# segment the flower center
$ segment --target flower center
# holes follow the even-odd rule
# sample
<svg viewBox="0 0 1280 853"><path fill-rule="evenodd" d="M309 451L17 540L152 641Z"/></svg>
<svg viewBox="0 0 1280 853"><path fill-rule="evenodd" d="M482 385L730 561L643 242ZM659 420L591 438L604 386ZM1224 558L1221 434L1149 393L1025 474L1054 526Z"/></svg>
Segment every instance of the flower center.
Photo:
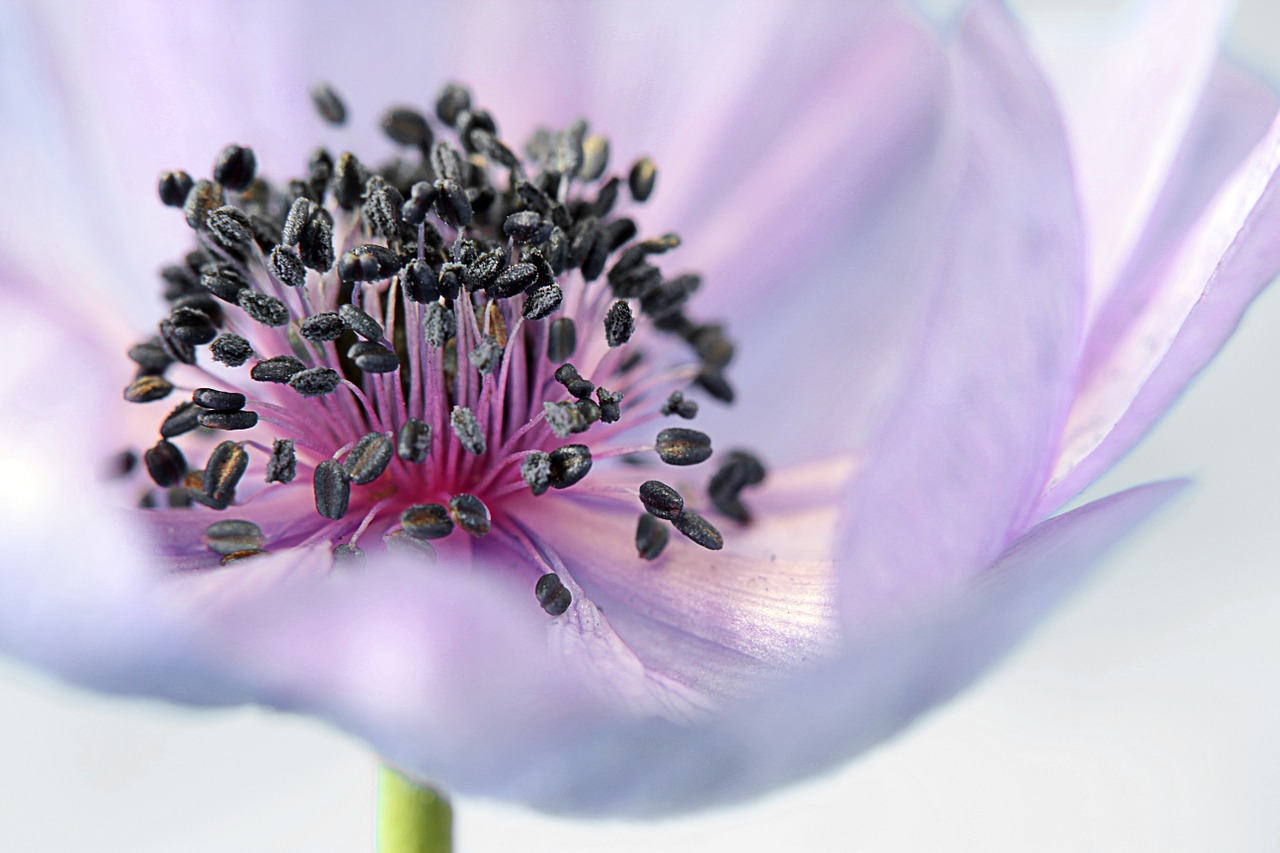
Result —
<svg viewBox="0 0 1280 853"><path fill-rule="evenodd" d="M371 546L432 559L451 542L500 541L538 568L535 597L553 617L567 610L573 597L558 577L554 543L520 519L526 501L564 498L628 502L637 512L636 559L659 560L673 527L698 547L721 549L722 534L695 509L704 501L741 524L750 521L740 493L765 478L761 462L742 450L726 454L701 495L687 496L641 469L653 463L696 466L713 456L709 435L661 420L695 418L698 404L683 395L690 385L727 404L734 395L723 373L735 349L718 324L695 323L684 309L702 279L691 273L667 279L653 261L681 245L675 234L638 240L635 221L618 212L624 191L639 204L653 192L657 170L648 158L634 163L625 180L608 175L610 143L579 121L560 131L539 130L519 156L501 140L495 120L461 86L449 85L435 103L437 123L408 108L388 111L381 126L404 154L376 170L349 153L314 152L306 175L279 185L259 177L253 150L233 144L222 151L208 180L167 172L158 183L162 202L182 210L199 246L162 273L171 310L154 337L129 349L139 371L124 399L147 404L180 390L189 396L160 421L160 440L142 455L151 481L142 503L169 527L192 532L170 545L184 565L228 565L276 550L327 543L338 565L362 564ZM326 122L344 124L347 109L332 90L321 85L312 96ZM597 485L589 475L607 466L615 472Z"/></svg>

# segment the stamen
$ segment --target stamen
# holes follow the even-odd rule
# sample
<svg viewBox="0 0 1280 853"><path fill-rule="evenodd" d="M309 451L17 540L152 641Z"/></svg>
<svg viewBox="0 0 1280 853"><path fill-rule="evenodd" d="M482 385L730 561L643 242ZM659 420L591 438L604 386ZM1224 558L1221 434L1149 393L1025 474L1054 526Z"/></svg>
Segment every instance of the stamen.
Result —
<svg viewBox="0 0 1280 853"><path fill-rule="evenodd" d="M683 428L668 428L659 432L656 442L656 450L664 463L679 466L687 466L702 463L712 455L711 438L700 431Z"/></svg>
<svg viewBox="0 0 1280 853"><path fill-rule="evenodd" d="M669 531L666 526L662 525L655 516L648 514L641 514L638 519L635 543L639 556L646 560L655 560L665 548L670 538Z"/></svg>
<svg viewBox="0 0 1280 853"><path fill-rule="evenodd" d="M266 467L265 480L268 484L274 482L285 483L293 482L297 473L297 467L295 443L292 439L274 439L272 452Z"/></svg>
<svg viewBox="0 0 1280 853"><path fill-rule="evenodd" d="M383 339L383 329L369 314L349 303L343 303L338 310L338 315L352 331L369 341L379 341Z"/></svg>
<svg viewBox="0 0 1280 853"><path fill-rule="evenodd" d="M391 441L385 434L373 432L365 435L358 440L343 462L342 466L354 485L363 485L370 483L385 471L394 455L394 449Z"/></svg>
<svg viewBox="0 0 1280 853"><path fill-rule="evenodd" d="M421 539L437 539L450 535L455 525L447 508L440 504L432 503L411 506L404 510L400 517L401 525L410 536Z"/></svg>
<svg viewBox="0 0 1280 853"><path fill-rule="evenodd" d="M549 326L547 357L551 362L563 362L572 357L576 349L576 328L573 320L568 317L561 317L554 320Z"/></svg>
<svg viewBox="0 0 1280 853"><path fill-rule="evenodd" d="M332 393L342 384L342 377L335 369L322 366L301 371L290 378L288 384L303 397L320 397Z"/></svg>
<svg viewBox="0 0 1280 853"><path fill-rule="evenodd" d="M223 509L234 499L236 487L247 469L249 456L241 442L224 441L215 448L208 461L201 480L201 492L212 501L223 505L215 508Z"/></svg>
<svg viewBox="0 0 1280 853"><path fill-rule="evenodd" d="M188 469L185 457L177 446L163 439L144 453L144 463L150 477L160 487L167 488L178 484L186 474Z"/></svg>
<svg viewBox="0 0 1280 853"><path fill-rule="evenodd" d="M564 386L571 395L579 399L586 399L594 392L595 386L589 381L582 378L576 368L571 363L565 363L556 369L554 376L555 380Z"/></svg>
<svg viewBox="0 0 1280 853"><path fill-rule="evenodd" d="M399 358L395 352L377 343L369 341L358 341L349 348L347 354L360 370L369 373L388 373L396 371L400 366Z"/></svg>
<svg viewBox="0 0 1280 853"><path fill-rule="evenodd" d="M451 428L465 450L476 455L480 455L486 452L486 441L484 433L480 427L474 414L468 407L454 406L450 418Z"/></svg>
<svg viewBox="0 0 1280 853"><path fill-rule="evenodd" d="M710 550L720 550L723 546L723 537L716 528L696 513L685 511L672 520L673 525L683 534L697 544Z"/></svg>
<svg viewBox="0 0 1280 853"><path fill-rule="evenodd" d="M227 189L238 192L247 188L253 181L256 171L256 158L252 149L235 145L228 145L219 155L215 164L213 174L214 180Z"/></svg>
<svg viewBox="0 0 1280 853"><path fill-rule="evenodd" d="M210 550L221 555L230 555L238 552L259 550L265 541L261 528L251 521L236 519L228 519L214 522L206 529L205 542Z"/></svg>
<svg viewBox="0 0 1280 853"><path fill-rule="evenodd" d="M451 499L449 506L449 514L458 526L469 534L476 537L487 535L491 528L491 523L489 510L481 500L473 495L463 493L458 495Z"/></svg>
<svg viewBox="0 0 1280 853"><path fill-rule="evenodd" d="M183 207L187 196L194 184L193 180L187 172L179 171L161 173L158 184L158 193L163 204L169 207L179 208Z"/></svg>
<svg viewBox="0 0 1280 853"><path fill-rule="evenodd" d="M650 197L656 182L656 165L648 158L642 158L633 165L628 177L628 184L633 199L638 202L644 202Z"/></svg>
<svg viewBox="0 0 1280 853"><path fill-rule="evenodd" d="M324 120L333 125L343 125L346 120L346 109L344 103L329 85L321 83L311 89L311 96L316 109Z"/></svg>
<svg viewBox="0 0 1280 853"><path fill-rule="evenodd" d="M416 558L424 558L430 564L434 564L438 559L438 554L435 548L429 542L413 537L406 529L391 531L383 535L383 542L389 552L405 555Z"/></svg>
<svg viewBox="0 0 1280 853"><path fill-rule="evenodd" d="M530 487L532 492L535 496L544 494L551 485L551 464L549 454L539 451L533 451L526 456L521 465L521 477Z"/></svg>
<svg viewBox="0 0 1280 853"><path fill-rule="evenodd" d="M177 406L162 422L159 431L162 438L173 438L195 430L199 425L200 408L194 402L184 401Z"/></svg>
<svg viewBox="0 0 1280 853"><path fill-rule="evenodd" d="M242 410L247 402L246 396L242 393L221 391L211 388L198 388L193 392L192 400L195 405L205 409L221 412L232 412Z"/></svg>
<svg viewBox="0 0 1280 853"><path fill-rule="evenodd" d="M535 585L535 595L539 603L548 614L554 617L565 613L573 600L570 592L562 583L558 575L554 573L549 573L541 576Z"/></svg>
<svg viewBox="0 0 1280 853"><path fill-rule="evenodd" d="M251 379L261 382L284 384L288 383L295 375L307 368L300 360L293 356L282 355L272 357L258 362L251 368L250 375Z"/></svg>
<svg viewBox="0 0 1280 853"><path fill-rule="evenodd" d="M316 510L323 517L334 520L340 520L346 513L349 505L351 490L351 480L345 469L334 460L325 460L315 467L313 481L313 487Z"/></svg>
<svg viewBox="0 0 1280 853"><path fill-rule="evenodd" d="M634 316L628 303L619 299L612 305L605 317L604 324L607 344L611 347L617 347L629 341L635 330Z"/></svg>
<svg viewBox="0 0 1280 853"><path fill-rule="evenodd" d="M681 495L673 488L668 485L656 480L650 480L641 484L639 491L639 497L646 510L655 517L667 520L673 520L684 511L684 501Z"/></svg>
<svg viewBox="0 0 1280 853"><path fill-rule="evenodd" d="M698 405L696 401L686 400L680 391L673 391L660 410L662 414L668 416L674 414L684 419L689 420L693 419L698 414Z"/></svg>
<svg viewBox="0 0 1280 853"><path fill-rule="evenodd" d="M402 426L399 432L397 446L398 457L406 461L420 464L426 460L430 447L432 432L431 425L416 418L408 418Z"/></svg>
<svg viewBox="0 0 1280 853"><path fill-rule="evenodd" d="M367 557L364 550L353 544L339 544L333 550L335 566L345 569L361 569L367 564Z"/></svg>
<svg viewBox="0 0 1280 853"><path fill-rule="evenodd" d="M174 386L161 376L153 375L138 376L124 391L124 399L129 402L140 403L150 402L162 399L172 392Z"/></svg>
<svg viewBox="0 0 1280 853"><path fill-rule="evenodd" d="M589 472L592 466L591 450L585 445L579 444L561 446L549 454L549 482L552 487L558 489L565 489L582 480Z"/></svg>
<svg viewBox="0 0 1280 853"><path fill-rule="evenodd" d="M286 325L289 321L289 311L282 301L273 296L248 289L240 290L237 297L238 303L253 320L270 327L280 327Z"/></svg>

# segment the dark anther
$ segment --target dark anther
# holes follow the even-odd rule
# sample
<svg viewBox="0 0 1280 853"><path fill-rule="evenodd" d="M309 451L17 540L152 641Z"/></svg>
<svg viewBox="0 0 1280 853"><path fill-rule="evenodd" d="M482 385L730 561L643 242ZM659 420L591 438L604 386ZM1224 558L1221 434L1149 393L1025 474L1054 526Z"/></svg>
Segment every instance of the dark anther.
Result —
<svg viewBox="0 0 1280 853"><path fill-rule="evenodd" d="M573 319L566 317L561 317L552 321L548 330L547 358L553 362L563 362L572 357L576 349L576 329Z"/></svg>
<svg viewBox="0 0 1280 853"><path fill-rule="evenodd" d="M154 340L133 345L128 351L128 355L142 370L153 373L163 372L173 361L158 341Z"/></svg>
<svg viewBox="0 0 1280 853"><path fill-rule="evenodd" d="M470 152L476 152L478 149L471 137L477 131L485 131L496 136L497 132L496 124L491 116L487 111L476 109L459 114L457 118L457 129L459 138L465 148Z"/></svg>
<svg viewBox="0 0 1280 853"><path fill-rule="evenodd" d="M604 320L607 346L615 347L625 344L631 337L635 330L634 316L628 303L618 299L609 309Z"/></svg>
<svg viewBox="0 0 1280 853"><path fill-rule="evenodd" d="M372 281L388 278L400 270L400 259L394 252L384 246L372 244L355 247L343 255L338 264L339 277L345 282Z"/></svg>
<svg viewBox="0 0 1280 853"><path fill-rule="evenodd" d="M367 373L388 373L396 371L400 365L399 358L395 352L377 343L366 341L357 341L348 350L347 355L359 369Z"/></svg>
<svg viewBox="0 0 1280 853"><path fill-rule="evenodd" d="M530 487L534 496L543 494L550 486L551 469L550 456L546 453L539 451L531 451L521 463L521 477Z"/></svg>
<svg viewBox="0 0 1280 853"><path fill-rule="evenodd" d="M560 438L565 438L569 435L584 432L590 425L579 404L591 401L576 401L574 402L544 402L543 407L545 419L548 426L555 435Z"/></svg>
<svg viewBox="0 0 1280 853"><path fill-rule="evenodd" d="M193 292L173 300L172 305L174 309L193 309L204 313L215 325L223 323L224 318L221 304L211 293L201 292Z"/></svg>
<svg viewBox="0 0 1280 853"><path fill-rule="evenodd" d="M604 235L608 242L609 251L615 250L633 239L637 233L637 227L634 221L629 218L624 217L612 221L605 226Z"/></svg>
<svg viewBox="0 0 1280 853"><path fill-rule="evenodd" d="M472 495L463 493L452 498L449 504L449 514L457 525L469 534L476 537L483 536L489 533L491 524L489 511L483 502L478 498Z"/></svg>
<svg viewBox="0 0 1280 853"><path fill-rule="evenodd" d="M219 155L215 163L213 173L214 180L221 184L227 189L237 192L244 190L252 183L256 173L256 158L252 149L236 145L228 145Z"/></svg>
<svg viewBox="0 0 1280 853"><path fill-rule="evenodd" d="M440 297L439 278L430 265L417 259L413 259L403 268L400 278L402 289L407 299L412 302L423 303L432 302Z"/></svg>
<svg viewBox="0 0 1280 853"><path fill-rule="evenodd" d="M177 308L170 314L169 321L171 334L184 343L192 345L201 345L211 342L217 335L217 329L212 319L205 312L192 308Z"/></svg>
<svg viewBox="0 0 1280 853"><path fill-rule="evenodd" d="M401 208L401 216L403 221L413 226L422 225L437 197L437 193L433 185L425 181L419 181L412 186L410 192L410 198L404 202Z"/></svg>
<svg viewBox="0 0 1280 853"><path fill-rule="evenodd" d="M665 318L681 310L689 298L701 286L701 277L695 274L687 274L662 283L645 294L641 298L641 309L647 314L657 319Z"/></svg>
<svg viewBox="0 0 1280 853"><path fill-rule="evenodd" d="M467 291L473 292L479 289L489 287L506 266L506 252L501 249L495 249L478 255L467 267L464 276L464 286Z"/></svg>
<svg viewBox="0 0 1280 853"><path fill-rule="evenodd" d="M318 204L323 204L328 186L333 177L335 165L331 155L325 148L318 148L312 152L308 164L308 179L306 183L310 191L310 198Z"/></svg>
<svg viewBox="0 0 1280 853"><path fill-rule="evenodd" d="M289 385L303 397L318 397L327 395L337 389L342 384L342 377L336 370L323 366L302 370L289 379Z"/></svg>
<svg viewBox="0 0 1280 853"><path fill-rule="evenodd" d="M207 180L199 180L188 193L183 206L185 218L189 226L196 230L202 230L206 228L206 219L209 212L226 204L225 194L221 185Z"/></svg>
<svg viewBox="0 0 1280 853"><path fill-rule="evenodd" d="M144 462L149 475L158 486L167 488L178 484L188 470L186 459L178 447L170 442L162 439L154 446L145 451Z"/></svg>
<svg viewBox="0 0 1280 853"><path fill-rule="evenodd" d="M687 420L693 419L697 415L698 407L697 401L685 400L681 391L673 391L660 410L661 414L668 416L675 415Z"/></svg>
<svg viewBox="0 0 1280 853"><path fill-rule="evenodd" d="M411 505L401 513L400 520L405 532L417 539L438 539L449 535L455 526L447 508L438 503Z"/></svg>
<svg viewBox="0 0 1280 853"><path fill-rule="evenodd" d="M342 465L354 485L364 485L370 483L384 472L394 455L394 448L390 439L384 433L372 432L360 438L346 456Z"/></svg>
<svg viewBox="0 0 1280 853"><path fill-rule="evenodd" d="M210 343L210 352L213 359L230 367L238 367L244 364L253 354L252 347L245 338L233 333L226 332L221 334Z"/></svg>
<svg viewBox="0 0 1280 853"><path fill-rule="evenodd" d="M223 391L211 388L198 388L193 392L192 400L195 405L208 410L227 412L242 410L247 402L246 396L240 393Z"/></svg>
<svg viewBox="0 0 1280 853"><path fill-rule="evenodd" d="M303 338L316 344L337 340L347 329L346 323L337 312L320 312L305 319L299 326L299 332Z"/></svg>
<svg viewBox="0 0 1280 853"><path fill-rule="evenodd" d="M708 494L714 506L725 515L744 524L751 522L751 514L739 497L743 488L760 484L765 479L766 473L763 465L755 455L746 452L736 450L729 453L724 462L710 480L708 486Z"/></svg>
<svg viewBox="0 0 1280 853"><path fill-rule="evenodd" d="M642 158L633 165L628 177L628 183L633 199L638 202L644 202L649 198L653 190L656 179L656 165L648 158Z"/></svg>
<svg viewBox="0 0 1280 853"><path fill-rule="evenodd" d="M174 324L167 318L159 323L159 340L166 353L175 360L187 364L196 364L195 346L183 340L175 333Z"/></svg>
<svg viewBox="0 0 1280 853"><path fill-rule="evenodd" d="M174 386L160 375L145 375L137 378L124 390L124 399L129 402L136 403L144 403L162 399L172 392Z"/></svg>
<svg viewBox="0 0 1280 853"><path fill-rule="evenodd" d="M276 297L246 288L238 293L238 304L253 320L270 327L280 327L286 325L289 321L289 312L284 303Z"/></svg>
<svg viewBox="0 0 1280 853"><path fill-rule="evenodd" d="M609 277L611 288L615 296L622 298L641 298L652 293L662 285L662 278L660 270L656 267L648 263L642 263L624 272L616 272L616 268L610 271Z"/></svg>
<svg viewBox="0 0 1280 853"><path fill-rule="evenodd" d="M673 520L683 512L684 504L682 496L673 488L668 485L656 480L650 480L641 484L639 491L639 497L646 510L653 515L664 520Z"/></svg>
<svg viewBox="0 0 1280 853"><path fill-rule="evenodd" d="M239 294L249 286L242 275L231 267L222 265L207 265L201 270L200 285L220 299L231 304L238 304Z"/></svg>
<svg viewBox="0 0 1280 853"><path fill-rule="evenodd" d="M538 269L534 264L522 262L511 266L502 271L486 289L486 293L493 298L508 298L529 288L537 281L539 276Z"/></svg>
<svg viewBox="0 0 1280 853"><path fill-rule="evenodd" d="M300 196L294 200L286 216L281 233L281 244L287 247L291 247L299 243L307 225L315 214L317 206L312 200L304 196Z"/></svg>
<svg viewBox="0 0 1280 853"><path fill-rule="evenodd" d="M322 517L334 520L340 519L346 514L349 504L351 492L351 480L344 468L333 460L326 460L318 464L314 472L313 487L316 510Z"/></svg>
<svg viewBox="0 0 1280 853"><path fill-rule="evenodd" d="M366 185L366 194L362 211L372 233L382 236L391 242L399 238L402 219L401 210L405 199L394 186L389 185L383 177L376 174L370 177Z"/></svg>
<svg viewBox="0 0 1280 853"><path fill-rule="evenodd" d="M578 401L574 404L582 419L584 424L583 428L574 430L576 432L584 431L586 427L600 420L600 409L597 403L589 399L583 399Z"/></svg>
<svg viewBox="0 0 1280 853"><path fill-rule="evenodd" d="M677 530L699 545L710 550L720 550L723 546L723 538L717 529L703 518L695 513L686 511L671 521Z"/></svg>
<svg viewBox="0 0 1280 853"><path fill-rule="evenodd" d="M383 336L383 330L381 326L373 317L351 303L344 303L338 307L338 314L350 329L361 337L371 341L380 341Z"/></svg>
<svg viewBox="0 0 1280 853"><path fill-rule="evenodd" d="M440 295L449 299L455 299L460 293L465 276L466 265L455 262L442 264L439 276L439 285Z"/></svg>
<svg viewBox="0 0 1280 853"><path fill-rule="evenodd" d="M443 221L455 228L463 228L470 224L473 214L472 205L464 189L456 181L445 178L437 180L434 185L437 192L436 207L437 213Z"/></svg>
<svg viewBox="0 0 1280 853"><path fill-rule="evenodd" d="M583 156L583 161L578 173L579 178L586 182L593 182L602 177L608 165L610 149L608 139L598 135L592 135L585 139L582 146Z"/></svg>
<svg viewBox="0 0 1280 853"><path fill-rule="evenodd" d="M276 246L271 252L269 258L270 268L276 279L282 284L289 287L300 287L306 283L306 269L301 260L290 250L282 246Z"/></svg>
<svg viewBox="0 0 1280 853"><path fill-rule="evenodd" d="M318 213L310 219L303 229L298 245L299 256L305 266L320 273L325 273L333 266L335 259L335 252L333 244L333 223L327 211L320 209Z"/></svg>
<svg viewBox="0 0 1280 853"><path fill-rule="evenodd" d="M206 227L212 236L220 245L231 248L246 247L253 241L254 235L253 224L248 215L234 206L225 205L209 212L206 218Z"/></svg>
<svg viewBox="0 0 1280 853"><path fill-rule="evenodd" d="M408 418L399 430L397 444L397 453L400 458L408 462L421 463L426 460L430 447L432 431L431 425L416 418Z"/></svg>
<svg viewBox="0 0 1280 853"><path fill-rule="evenodd" d="M258 362L251 368L250 376L254 381L287 384L292 377L306 369L306 365L294 356L282 355L269 358Z"/></svg>
<svg viewBox="0 0 1280 853"><path fill-rule="evenodd" d="M343 152L334 166L331 182L334 198L344 210L353 210L360 203L368 177L367 171L353 153Z"/></svg>
<svg viewBox="0 0 1280 853"><path fill-rule="evenodd" d="M249 457L242 444L234 441L224 441L217 446L211 454L200 480L200 488L203 495L222 506L217 508L223 508L233 500L236 488L247 468Z"/></svg>
<svg viewBox="0 0 1280 853"><path fill-rule="evenodd" d="M163 266L159 273L165 284L164 299L171 300L198 289L199 284L199 277L196 269L186 265L171 264Z"/></svg>
<svg viewBox="0 0 1280 853"><path fill-rule="evenodd" d="M266 466L265 482L270 483L274 482L287 483L291 482L295 479L297 472L297 466L295 444L292 439L275 439L273 443L273 449Z"/></svg>
<svg viewBox="0 0 1280 853"><path fill-rule="evenodd" d="M480 154L492 161L510 169L519 165L519 159L512 150L492 133L481 128L477 128L470 131L468 138L473 148Z"/></svg>
<svg viewBox="0 0 1280 853"><path fill-rule="evenodd" d="M187 196L194 184L190 175L184 171L162 172L158 182L158 190L160 198L163 204L169 207L179 208L184 206Z"/></svg>
<svg viewBox="0 0 1280 853"><path fill-rule="evenodd" d="M486 450L486 442L484 433L470 408L455 405L451 413L450 421L452 430L465 450L476 455L482 455Z"/></svg>
<svg viewBox="0 0 1280 853"><path fill-rule="evenodd" d="M564 294L562 290L556 283L550 283L537 286L528 292L522 311L523 316L530 320L540 320L548 316L562 304Z"/></svg>
<svg viewBox="0 0 1280 853"><path fill-rule="evenodd" d="M230 555L238 552L259 550L265 541L261 528L249 520L229 519L215 522L209 525L205 532L204 541L209 550L221 555Z"/></svg>
<svg viewBox="0 0 1280 853"><path fill-rule="evenodd" d="M468 354L468 359L481 375L491 375L500 365L503 353L502 347L492 336L484 335Z"/></svg>
<svg viewBox="0 0 1280 853"><path fill-rule="evenodd" d="M639 516L636 533L635 543L639 556L646 560L655 560L662 552L668 543L670 536L668 528L664 525L654 516L647 513Z"/></svg>
<svg viewBox="0 0 1280 853"><path fill-rule="evenodd" d="M700 431L684 428L667 428L659 432L656 442L656 449L663 462L673 465L684 466L699 464L712 456L711 438Z"/></svg>
<svg viewBox="0 0 1280 853"><path fill-rule="evenodd" d="M333 554L335 566L345 569L359 569L364 567L367 561L366 553L357 545L347 543L336 546L333 550Z"/></svg>
<svg viewBox="0 0 1280 853"><path fill-rule="evenodd" d="M427 541L413 537L408 531L403 530L394 530L384 534L382 538L385 548L389 553L401 555L420 560L424 560L430 564L434 564L438 558L438 554L435 548Z"/></svg>
<svg viewBox="0 0 1280 853"><path fill-rule="evenodd" d="M260 549L248 549L246 550L238 551L222 556L219 562L222 567L226 567L243 561L266 555L270 552Z"/></svg>
<svg viewBox="0 0 1280 853"><path fill-rule="evenodd" d="M600 386L596 391L600 414L600 420L605 423L614 423L620 420L621 415L620 404L624 395L620 392L610 392Z"/></svg>
<svg viewBox="0 0 1280 853"><path fill-rule="evenodd" d="M435 104L436 114L441 121L452 128L460 114L470 110L471 104L471 96L467 89L455 83L448 83L438 96Z"/></svg>
<svg viewBox="0 0 1280 853"><path fill-rule="evenodd" d="M554 376L555 380L564 386L571 395L579 399L584 399L590 396L595 389L594 384L581 377L574 365L566 362L556 369Z"/></svg>
<svg viewBox="0 0 1280 853"><path fill-rule="evenodd" d="M313 87L311 91L311 96L313 103L323 120L334 125L343 125L346 120L346 109L344 103L328 84L320 83Z"/></svg>
<svg viewBox="0 0 1280 853"><path fill-rule="evenodd" d="M553 617L561 615L567 611L572 602L572 594L562 583L556 573L549 573L541 576L535 585L535 595L539 603L546 612Z"/></svg>
<svg viewBox="0 0 1280 853"><path fill-rule="evenodd" d="M215 411L204 411L197 416L201 426L212 429L233 430L241 430L253 428L258 423L258 416L255 412L249 411L220 412Z"/></svg>
<svg viewBox="0 0 1280 853"><path fill-rule="evenodd" d="M433 134L425 118L416 110L401 107L389 110L383 117L381 123L382 129L391 140L405 146L417 147L425 152L432 143Z"/></svg>
<svg viewBox="0 0 1280 853"><path fill-rule="evenodd" d="M722 371L708 367L702 370L695 379L696 384L714 398L725 403L733 403L735 396L733 388L724 376Z"/></svg>
<svg viewBox="0 0 1280 853"><path fill-rule="evenodd" d="M700 358L708 367L722 369L730 363L734 355L735 347L731 340L724 334L723 327L718 324L704 324L696 327L686 335L688 341L694 348Z"/></svg>
<svg viewBox="0 0 1280 853"><path fill-rule="evenodd" d="M430 161L438 179L450 180L460 184L465 183L466 163L461 154L446 142L440 141L433 146L430 153Z"/></svg>
<svg viewBox="0 0 1280 853"><path fill-rule="evenodd" d="M428 345L437 349L443 347L448 340L453 337L456 331L456 322L453 311L435 302L425 305L423 321L424 337Z"/></svg>
<svg viewBox="0 0 1280 853"><path fill-rule="evenodd" d="M518 244L538 244L546 241L551 234L552 224L541 217L536 211L526 210L508 215L503 226L503 231L508 238Z"/></svg>
<svg viewBox="0 0 1280 853"><path fill-rule="evenodd" d="M159 429L160 435L165 438L172 438L195 430L199 425L200 407L189 401L184 401L175 408L162 422Z"/></svg>
<svg viewBox="0 0 1280 853"><path fill-rule="evenodd" d="M550 485L557 489L565 489L582 480L589 472L592 466L592 458L588 446L580 444L561 446L549 454L550 471L549 478Z"/></svg>

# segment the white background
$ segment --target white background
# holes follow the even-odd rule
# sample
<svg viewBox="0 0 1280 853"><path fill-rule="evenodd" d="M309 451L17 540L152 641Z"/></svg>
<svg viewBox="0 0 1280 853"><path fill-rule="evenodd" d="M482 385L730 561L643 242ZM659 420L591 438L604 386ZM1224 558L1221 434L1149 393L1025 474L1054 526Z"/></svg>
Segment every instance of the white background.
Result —
<svg viewBox="0 0 1280 853"><path fill-rule="evenodd" d="M1280 851L1280 500L1280 290L1261 299L1227 350L1148 440L1095 490L1095 495L1171 474L1192 474L1199 484L1130 543L1062 611L984 682L904 735L838 772L744 807L690 819L647 825L552 820L505 805L469 800L458 803L458 848L463 851L867 851ZM363 746L312 721L250 709L211 712L103 698L52 683L42 676L0 661L0 851L244 851L372 851L374 761ZM1244 0L1232 34L1233 49L1280 80L1280 2ZM1042 22L1045 11L1085 17L1116 5L1106 0L1019 3Z"/></svg>

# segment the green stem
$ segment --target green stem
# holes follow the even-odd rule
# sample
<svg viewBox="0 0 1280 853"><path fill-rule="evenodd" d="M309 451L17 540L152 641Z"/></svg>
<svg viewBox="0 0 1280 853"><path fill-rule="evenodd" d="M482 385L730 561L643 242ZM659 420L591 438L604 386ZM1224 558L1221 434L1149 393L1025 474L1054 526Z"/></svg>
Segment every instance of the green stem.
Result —
<svg viewBox="0 0 1280 853"><path fill-rule="evenodd" d="M435 791L415 785L385 765L379 768L377 803L377 853L449 853L452 849L452 809L446 797Z"/></svg>

